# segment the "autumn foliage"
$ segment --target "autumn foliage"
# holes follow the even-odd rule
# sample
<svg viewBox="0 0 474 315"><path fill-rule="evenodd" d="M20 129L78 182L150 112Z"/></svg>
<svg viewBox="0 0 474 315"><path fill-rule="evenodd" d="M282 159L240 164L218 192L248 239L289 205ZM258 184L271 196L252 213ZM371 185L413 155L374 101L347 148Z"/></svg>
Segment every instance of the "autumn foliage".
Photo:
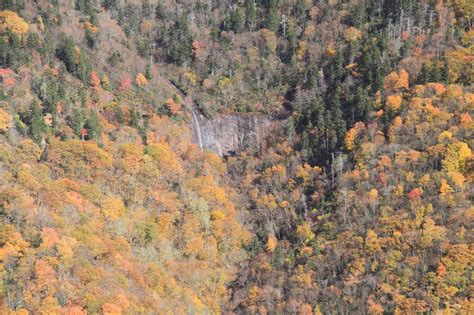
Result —
<svg viewBox="0 0 474 315"><path fill-rule="evenodd" d="M6 112L4 110L0 109L0 130L8 130L11 126L12 121L12 117Z"/></svg>
<svg viewBox="0 0 474 315"><path fill-rule="evenodd" d="M22 17L18 16L18 14L14 12L6 10L7 11L0 11L0 32L7 30L9 30L19 35L23 35L27 33L29 28L28 24L25 21Z"/></svg>
<svg viewBox="0 0 474 315"><path fill-rule="evenodd" d="M0 193L0 203L2 211L12 216L10 223L2 223L0 238L0 274L6 277L8 271L18 277L29 277L31 281L24 282L21 295L10 295L11 286L3 281L0 287L14 308L22 299L27 310L34 311L42 309L47 313L53 310L66 313L101 312L105 314L136 313L145 310L180 311L212 309L217 313L227 295L225 288L234 271L230 266L244 257L241 247L248 239L247 233L236 219L235 206L230 198L233 190L218 183L223 173L211 165L217 160L211 155L203 155L197 151L193 162L183 159L185 151L192 149L191 143L152 143L148 145L111 143L103 150L94 142L74 140L70 141L52 141L42 162L31 155L39 149L35 144L17 148L3 145L0 156L10 170L19 169L17 178L3 178ZM14 224L21 215L29 223L28 234ZM190 171L197 162L212 175L204 176ZM16 154L16 159L8 160L9 152ZM180 197L181 192L188 196L185 200ZM129 285L120 284L126 278ZM65 300L58 300L57 296L64 296Z"/></svg>
<svg viewBox="0 0 474 315"><path fill-rule="evenodd" d="M148 85L148 81L145 76L141 73L140 73L136 75L135 83L139 86L144 86Z"/></svg>
<svg viewBox="0 0 474 315"><path fill-rule="evenodd" d="M309 1L305 0L253 1L203 1L32 1L2 0L0 18L0 314L318 314L473 314L474 267L472 185L473 177L474 41L472 1ZM224 153L221 157L210 150L209 143Z"/></svg>
<svg viewBox="0 0 474 315"><path fill-rule="evenodd" d="M313 308L330 307L323 301L333 298L348 309L365 310L370 313L381 314L388 310L409 314L418 312L445 311L447 305L467 314L470 308L470 281L467 276L472 265L474 253L470 247L469 227L472 222L471 207L469 200L472 156L469 137L472 128L465 110L472 105L469 92L458 87L439 84L434 91L433 84L409 89L406 84L397 85L401 77L397 73L387 89L398 91L393 98L387 97L387 104L397 115L383 112L369 124L357 123L346 135L345 146L354 165L339 174L333 208L320 203L322 190L311 190L312 201L301 204L301 189L318 186L324 177L310 177L311 168L299 167L294 178L289 170L284 176L288 185L278 186L279 181L273 169L285 160L285 151L281 147L270 153L273 166L255 174L251 168L241 186L249 190L248 198L255 201L252 217L261 215L270 233L265 238L265 247L251 264L251 270L256 273L247 284L237 288L247 293L246 297L234 300L244 310L272 310L276 307L267 301L279 301L278 309L283 312L293 310L309 311L308 303L320 302ZM295 221L291 230L296 239L290 242L286 237L274 238L275 226L285 230L297 211L307 210L305 220ZM261 181L271 177L272 192L268 191ZM287 266L288 272L275 268L279 263ZM373 281L374 287L365 292L367 281ZM360 292L364 297L355 299L352 292ZM298 291L306 295L294 298ZM339 276L333 276L338 270L343 270ZM413 104L404 109L402 103ZM287 161L285 170L292 169ZM287 197L289 201L288 207L283 202ZM286 293L281 298L279 289ZM282 282L275 284L275 278Z"/></svg>

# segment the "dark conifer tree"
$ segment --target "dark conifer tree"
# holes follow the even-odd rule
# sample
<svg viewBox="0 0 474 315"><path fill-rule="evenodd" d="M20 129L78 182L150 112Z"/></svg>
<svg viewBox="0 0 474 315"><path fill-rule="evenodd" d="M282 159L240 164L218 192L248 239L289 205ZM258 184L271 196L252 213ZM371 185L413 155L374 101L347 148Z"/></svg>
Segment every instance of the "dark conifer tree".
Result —
<svg viewBox="0 0 474 315"><path fill-rule="evenodd" d="M431 69L430 81L433 82L440 82L442 79L442 73L439 62L438 61L434 61L436 62L433 62Z"/></svg>
<svg viewBox="0 0 474 315"><path fill-rule="evenodd" d="M81 132L84 127L85 120L84 115L82 108L78 107L73 109L72 115L70 119L70 125L76 135L79 137L81 136Z"/></svg>
<svg viewBox="0 0 474 315"><path fill-rule="evenodd" d="M169 35L169 41L168 57L170 61L175 63L181 65L185 63L191 59L192 51L192 36L190 31L188 27L188 23L186 15L182 14L176 21L168 31Z"/></svg>
<svg viewBox="0 0 474 315"><path fill-rule="evenodd" d="M341 97L342 91L339 85L336 89L327 109L330 114L330 117L331 129L333 129L335 136L330 142L329 150L333 150L342 145L346 132L346 123L343 117L343 112L341 106Z"/></svg>
<svg viewBox="0 0 474 315"><path fill-rule="evenodd" d="M431 70L429 66L425 61L422 65L420 72L418 76L417 80L419 84L425 84L429 82L431 77Z"/></svg>
<svg viewBox="0 0 474 315"><path fill-rule="evenodd" d="M278 1L276 0L270 0L269 3L268 14L267 19L265 25L266 28L274 32L275 33L277 33L279 28L280 20L278 12Z"/></svg>
<svg viewBox="0 0 474 315"><path fill-rule="evenodd" d="M29 114L30 118L30 129L29 127L30 134L33 139L36 143L40 144L41 141L43 137L44 132L46 131L46 127L40 106L37 102L35 102L31 105Z"/></svg>
<svg viewBox="0 0 474 315"><path fill-rule="evenodd" d="M162 0L160 0L157 4L157 5L155 9L155 15L156 19L161 20L165 20L167 17L167 13L166 6L164 5Z"/></svg>
<svg viewBox="0 0 474 315"><path fill-rule="evenodd" d="M283 57L284 62L288 64L292 59L295 56L297 44L297 38L296 33L294 28L294 24L291 20L287 22L286 33L287 45L285 54Z"/></svg>
<svg viewBox="0 0 474 315"><path fill-rule="evenodd" d="M450 84L451 82L451 77L450 72L449 63L446 57L444 57L443 60L443 66L442 77L445 84Z"/></svg>
<svg viewBox="0 0 474 315"><path fill-rule="evenodd" d="M237 8L231 12L230 15L230 27L234 32L239 33L243 31L244 24L244 20L241 12L239 7L235 7Z"/></svg>
<svg viewBox="0 0 474 315"><path fill-rule="evenodd" d="M93 110L85 125L88 131L88 139L99 140L102 130L99 119L96 112L94 111Z"/></svg>
<svg viewBox="0 0 474 315"><path fill-rule="evenodd" d="M246 0L245 3L245 14L246 20L245 24L248 31L253 31L255 28L255 26L257 18L257 12L256 7L255 0Z"/></svg>
<svg viewBox="0 0 474 315"><path fill-rule="evenodd" d="M351 124L360 121L368 121L370 111L373 110L373 104L367 92L367 90L359 86L356 91L354 98L353 106L353 110L351 114Z"/></svg>

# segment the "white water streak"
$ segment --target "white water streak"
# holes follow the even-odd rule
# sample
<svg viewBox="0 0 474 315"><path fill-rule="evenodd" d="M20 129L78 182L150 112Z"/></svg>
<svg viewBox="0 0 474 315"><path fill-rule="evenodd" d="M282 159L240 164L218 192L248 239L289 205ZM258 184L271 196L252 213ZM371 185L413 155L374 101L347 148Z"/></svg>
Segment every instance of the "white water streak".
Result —
<svg viewBox="0 0 474 315"><path fill-rule="evenodd" d="M203 146L201 132L201 128L199 122L195 113L195 109L193 108L191 108L191 111L193 119L195 123L196 133L197 133L198 141L201 152L203 151Z"/></svg>

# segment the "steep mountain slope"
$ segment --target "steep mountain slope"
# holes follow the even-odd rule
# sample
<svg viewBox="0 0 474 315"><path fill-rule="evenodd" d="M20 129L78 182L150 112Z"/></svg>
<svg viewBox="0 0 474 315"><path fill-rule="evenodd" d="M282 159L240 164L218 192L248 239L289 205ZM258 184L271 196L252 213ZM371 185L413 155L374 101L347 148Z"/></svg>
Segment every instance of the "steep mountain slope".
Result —
<svg viewBox="0 0 474 315"><path fill-rule="evenodd" d="M187 1L147 0L5 0L0 5L0 314L132 314L177 313L300 314L472 313L473 232L472 227L472 128L474 61L473 5L468 1L372 1Z"/></svg>
<svg viewBox="0 0 474 315"><path fill-rule="evenodd" d="M233 286L235 290L230 308L246 313L261 313L277 311L283 313L320 311L324 313L404 313L408 314L440 310L469 314L472 309L471 275L474 261L472 225L472 127L473 93L460 86L431 83L392 91L401 95L399 107L385 101L376 118L368 124L358 123L346 135L346 147L350 152L345 160L336 160L332 168L337 175L331 186L319 168L295 164L295 153L285 144L257 160L248 158L237 161L233 168L241 171L243 180L239 184L251 209L252 220L257 223L254 231L265 246L254 244L250 252L256 253Z"/></svg>

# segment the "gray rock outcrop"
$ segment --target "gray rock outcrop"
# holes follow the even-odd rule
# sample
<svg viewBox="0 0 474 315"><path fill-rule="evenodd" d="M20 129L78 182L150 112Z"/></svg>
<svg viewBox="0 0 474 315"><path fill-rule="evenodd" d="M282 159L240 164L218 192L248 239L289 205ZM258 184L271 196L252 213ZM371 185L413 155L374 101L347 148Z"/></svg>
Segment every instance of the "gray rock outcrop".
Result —
<svg viewBox="0 0 474 315"><path fill-rule="evenodd" d="M194 138L197 144L204 150L211 150L221 156L232 156L245 149L259 150L264 144L271 131L272 119L271 115L234 113L226 114L219 114L211 118L207 118L194 109L192 113L193 117Z"/></svg>

